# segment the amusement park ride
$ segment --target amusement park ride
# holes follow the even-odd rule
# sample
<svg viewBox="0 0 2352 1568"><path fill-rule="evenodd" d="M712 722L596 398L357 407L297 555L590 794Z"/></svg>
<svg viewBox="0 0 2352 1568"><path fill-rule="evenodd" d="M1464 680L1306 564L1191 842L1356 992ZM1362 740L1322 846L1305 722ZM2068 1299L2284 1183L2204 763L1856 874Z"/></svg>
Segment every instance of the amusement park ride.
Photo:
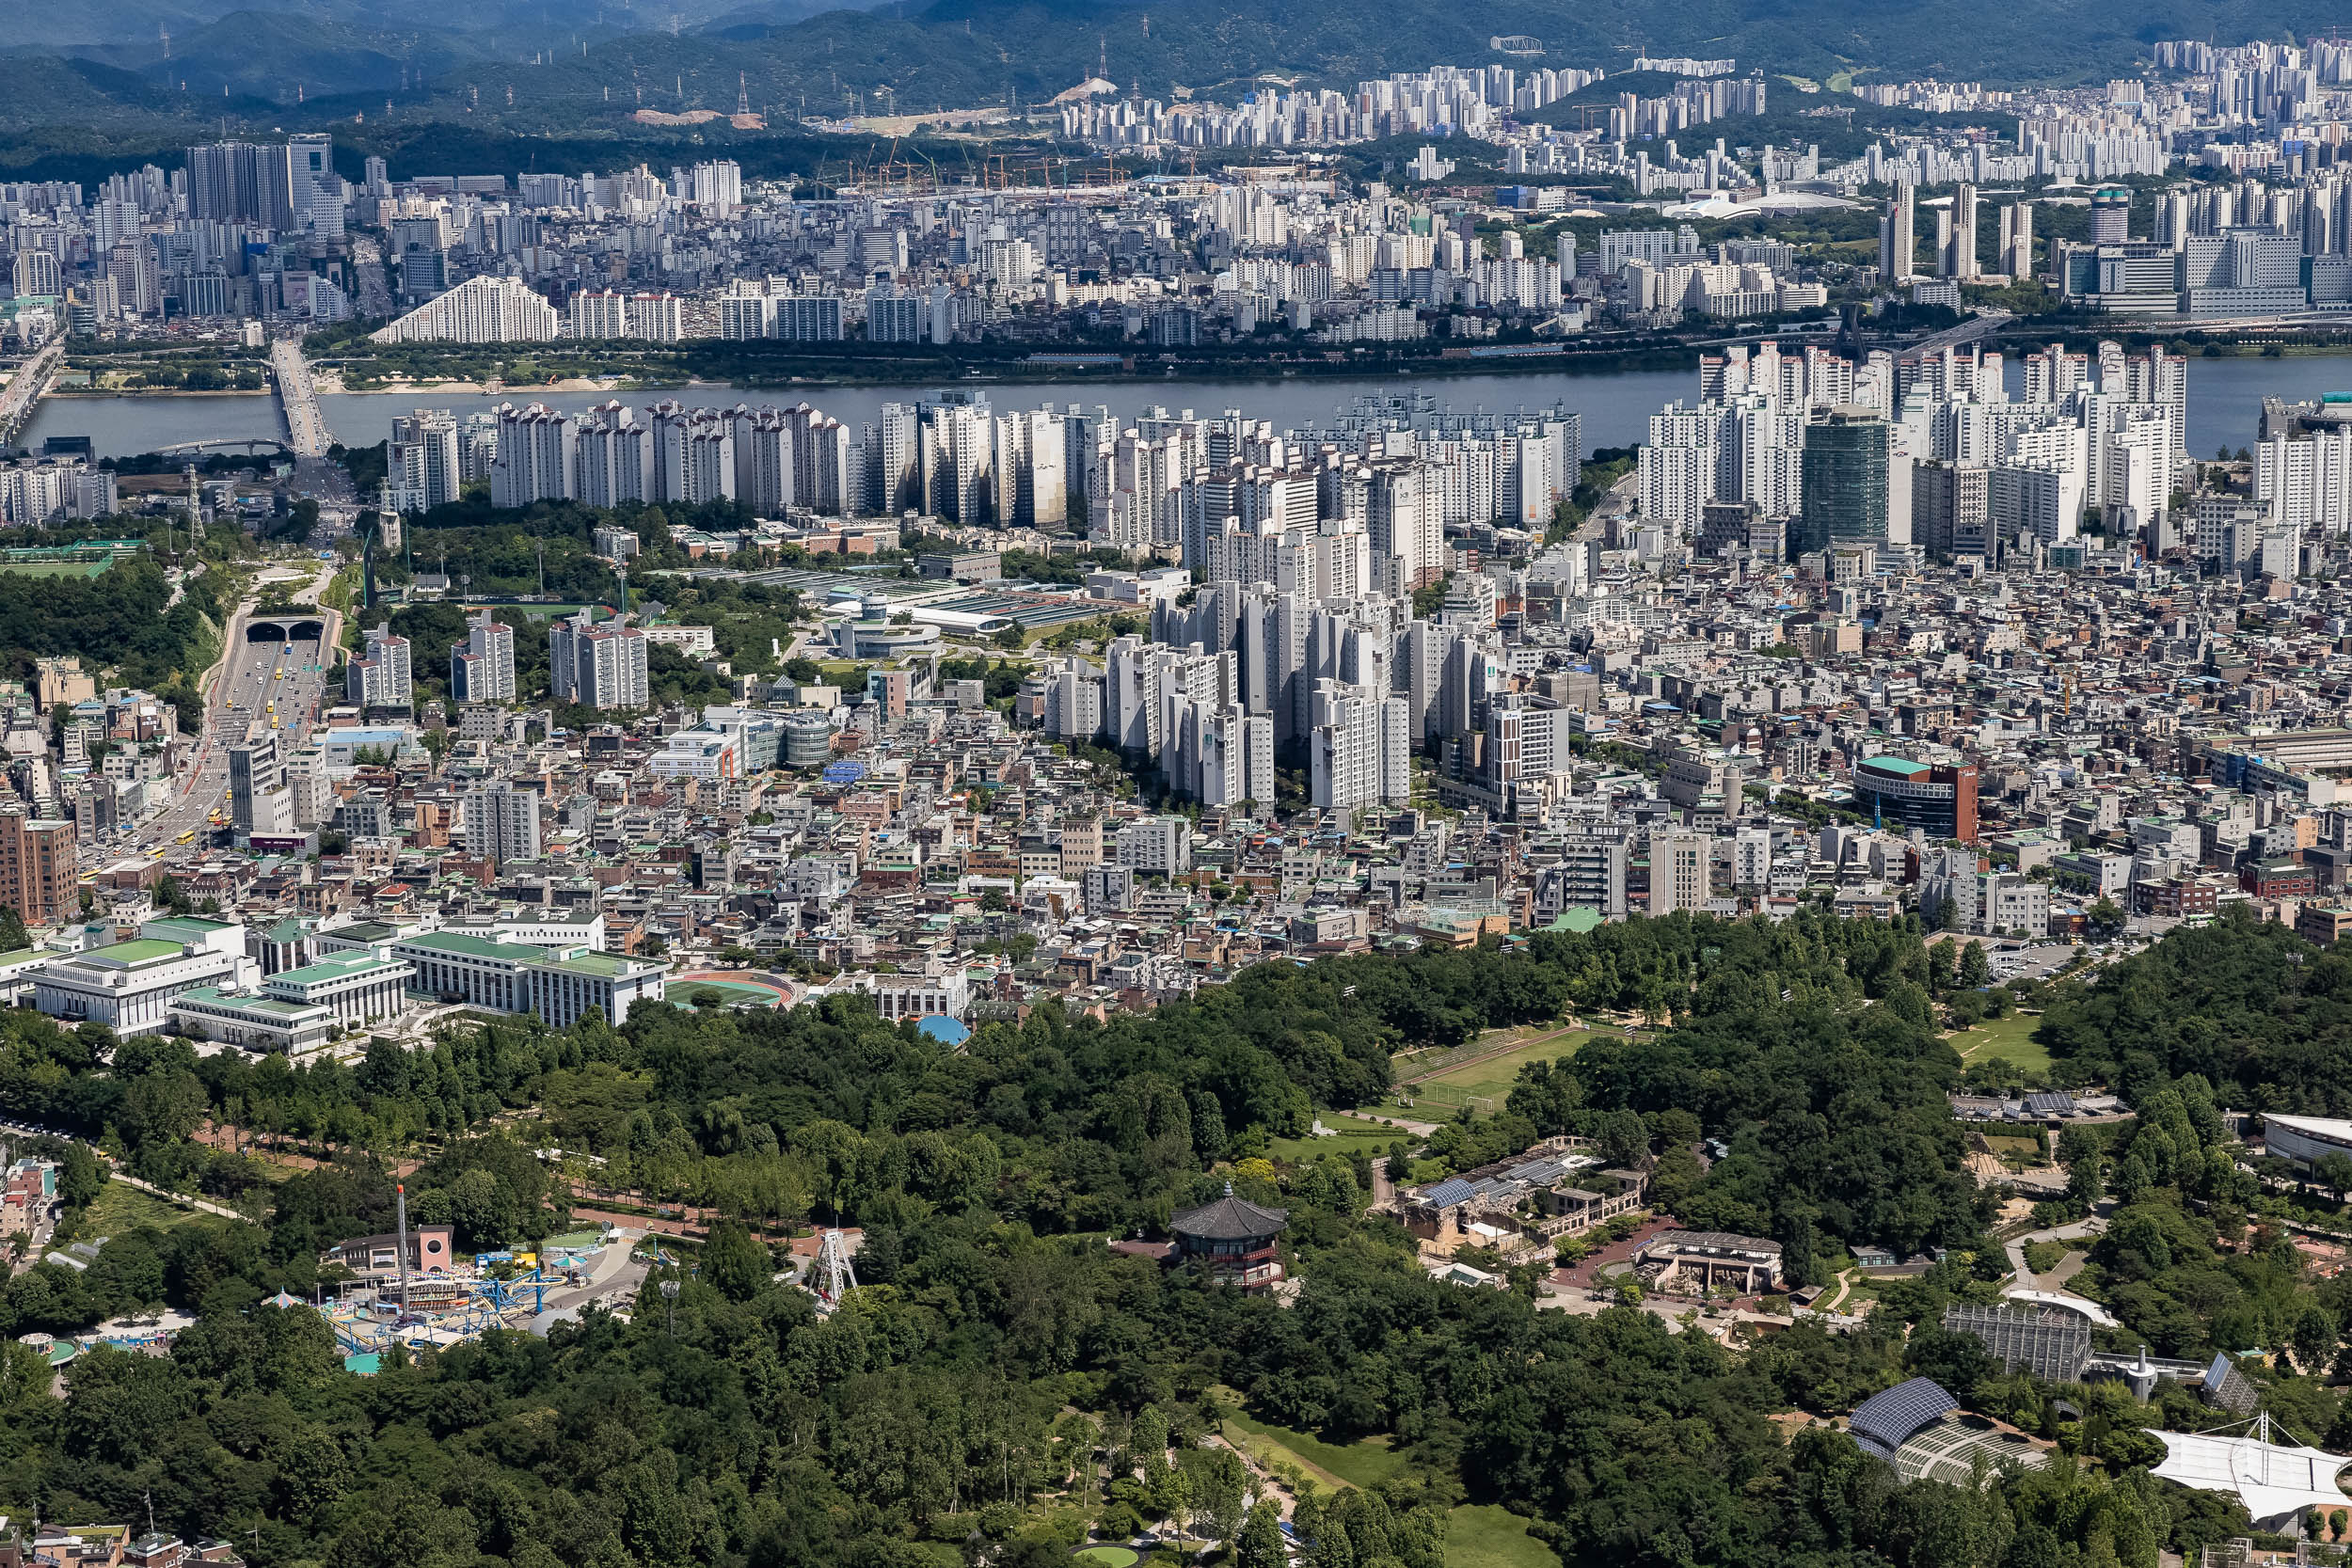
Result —
<svg viewBox="0 0 2352 1568"><path fill-rule="evenodd" d="M847 1291L856 1288L857 1282L842 1230L835 1228L824 1232L818 1254L810 1271L812 1281L809 1288L818 1298L820 1312L829 1313L839 1307Z"/></svg>
<svg viewBox="0 0 2352 1568"><path fill-rule="evenodd" d="M557 1265L551 1272L545 1251L531 1258L531 1273L501 1278L485 1272L474 1277L437 1275L425 1279L412 1279L408 1258L409 1228L404 1183L395 1189L397 1283L376 1289L372 1297L332 1303L324 1307L345 1354L377 1354L401 1345L412 1350L442 1348L477 1339L492 1329L521 1327L545 1311L548 1288L580 1283L577 1272ZM800 1283L816 1298L818 1312L831 1315L858 1286L848 1236L837 1227L825 1230ZM659 1267L675 1271L681 1259L656 1243L651 1253ZM675 1291L675 1273L665 1283L665 1293ZM477 1260L503 1259L504 1254L484 1254Z"/></svg>
<svg viewBox="0 0 2352 1568"><path fill-rule="evenodd" d="M396 1258L398 1269L397 1301L341 1306L329 1317L346 1354L381 1353L398 1343L412 1349L438 1348L477 1338L494 1327L515 1327L544 1310L547 1288L570 1282L564 1272L549 1274L543 1259L534 1259L531 1274L503 1278L486 1275L473 1279L436 1279L427 1286L411 1280L408 1263L408 1227L404 1183L396 1188ZM431 1311L419 1309L415 1297L426 1289L437 1299Z"/></svg>

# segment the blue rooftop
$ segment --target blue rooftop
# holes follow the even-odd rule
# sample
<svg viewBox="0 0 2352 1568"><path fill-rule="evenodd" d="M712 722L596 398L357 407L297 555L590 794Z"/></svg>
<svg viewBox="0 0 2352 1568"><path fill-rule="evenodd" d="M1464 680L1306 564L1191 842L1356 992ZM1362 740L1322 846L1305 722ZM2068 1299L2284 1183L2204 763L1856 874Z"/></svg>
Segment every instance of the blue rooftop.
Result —
<svg viewBox="0 0 2352 1568"><path fill-rule="evenodd" d="M946 1015L929 1015L919 1020L917 1025L918 1031L939 1043L952 1048L960 1046L970 1037L972 1031L970 1027L958 1020Z"/></svg>

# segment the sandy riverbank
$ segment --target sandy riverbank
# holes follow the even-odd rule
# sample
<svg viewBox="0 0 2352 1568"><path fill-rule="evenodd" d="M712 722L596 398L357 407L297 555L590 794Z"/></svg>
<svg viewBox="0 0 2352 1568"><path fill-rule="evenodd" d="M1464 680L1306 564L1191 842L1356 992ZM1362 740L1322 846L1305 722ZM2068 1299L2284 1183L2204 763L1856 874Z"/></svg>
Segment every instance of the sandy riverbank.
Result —
<svg viewBox="0 0 2352 1568"><path fill-rule="evenodd" d="M571 392L629 389L635 379L628 376L575 377L519 386L494 380L438 379L427 380L390 379L379 385L347 387L339 372L328 370L314 371L313 379L317 392L326 394L416 396L437 394L494 395L527 395L549 392Z"/></svg>
<svg viewBox="0 0 2352 1568"><path fill-rule="evenodd" d="M274 395L267 388L199 389L167 388L114 388L61 387L53 385L41 394L46 399L237 398L269 397Z"/></svg>

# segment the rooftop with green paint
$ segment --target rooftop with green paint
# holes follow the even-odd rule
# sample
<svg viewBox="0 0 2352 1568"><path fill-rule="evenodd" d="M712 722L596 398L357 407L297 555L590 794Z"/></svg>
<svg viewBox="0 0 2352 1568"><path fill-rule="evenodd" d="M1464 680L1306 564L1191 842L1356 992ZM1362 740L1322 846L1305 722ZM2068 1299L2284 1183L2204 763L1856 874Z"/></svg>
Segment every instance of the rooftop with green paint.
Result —
<svg viewBox="0 0 2352 1568"><path fill-rule="evenodd" d="M399 945L458 957L467 957L513 963L537 963L548 958L548 950L516 943L507 943L444 931L422 934L403 939Z"/></svg>
<svg viewBox="0 0 2352 1568"><path fill-rule="evenodd" d="M181 942L141 938L137 940L118 942L74 956L82 962L105 967L128 968L183 957L184 944Z"/></svg>

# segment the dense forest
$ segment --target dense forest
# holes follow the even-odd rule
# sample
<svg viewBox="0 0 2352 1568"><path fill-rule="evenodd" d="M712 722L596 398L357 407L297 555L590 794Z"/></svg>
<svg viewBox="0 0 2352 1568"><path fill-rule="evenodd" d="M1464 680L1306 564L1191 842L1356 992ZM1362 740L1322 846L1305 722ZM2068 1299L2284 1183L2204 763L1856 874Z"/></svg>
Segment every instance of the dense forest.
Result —
<svg viewBox="0 0 2352 1568"><path fill-rule="evenodd" d="M220 574L206 571L190 578L176 602L163 564L151 557L119 560L97 578L0 571L0 623L10 629L7 674L29 681L37 657L79 655L87 671L115 670L121 684L148 689L178 705L183 728L200 724L201 703L193 682L216 654L224 610L217 597Z"/></svg>
<svg viewBox="0 0 2352 1568"><path fill-rule="evenodd" d="M431 1049L294 1066L0 1014L0 1099L162 1183L208 1193L253 1216L117 1235L86 1272L40 1264L0 1288L0 1340L163 1302L199 1316L167 1359L87 1353L59 1400L30 1352L0 1348L0 1513L157 1519L180 1531L236 1536L259 1564L895 1564L1059 1561L1087 1533L1179 1520L1245 1568L1281 1561L1232 1454L1199 1439L1239 1417L1391 1456L1380 1480L1340 1493L1310 1488L1296 1513L1316 1568L1437 1568L1478 1504L1503 1504L1572 1562L1934 1568L2138 1568L2249 1528L2231 1504L2149 1479L2147 1425L2217 1419L2174 1385L2143 1407L2118 1383L2058 1389L2010 1375L1936 1321L1949 1301L1992 1301L2005 1267L1943 1097L1963 1075L1938 1017L1981 975L1918 928L1804 914L1782 926L1677 916L1480 948L1259 966L1189 1002L1098 1022L1043 1010L946 1050L850 996L775 1014L663 1008L556 1034L529 1020L446 1030ZM1407 1161L1419 1174L1469 1167L1564 1130L1652 1164L1659 1199L1682 1223L1779 1237L1796 1277L1841 1267L1852 1244L1947 1248L1944 1265L1886 1286L1857 1333L1801 1323L1737 1350L1630 1306L1580 1317L1540 1308L1533 1268L1488 1291L1432 1280L1395 1222L1367 1214L1373 1155L1317 1154L1299 1137L1317 1110L1384 1103L1396 1053L1563 1014L1651 1019L1524 1070L1500 1113L1457 1117ZM2283 1240L2281 1198L2235 1164L2210 1079L2126 1062L2139 1115L2058 1140L2079 1182L2045 1217L2117 1205L2076 1281L2167 1354L2286 1347L2274 1369L2248 1363L2275 1416L2315 1441L2352 1437L2334 1381L2345 1300ZM535 1242L601 1192L716 1212L670 1314L649 1279L637 1309L346 1374L319 1318L267 1299L319 1284L318 1247L387 1226L401 1157L413 1216L455 1226L461 1249ZM1915 1371L2058 1446L2051 1465L1973 1488L1898 1480L1819 1421ZM1292 1214L1283 1245L1304 1288L1282 1303L1106 1250L1226 1184ZM776 1239L809 1221L861 1227L860 1289L832 1316L772 1277ZM2279 933L2235 925L2173 938L2216 990L2251 997ZM2109 995L2146 982L2132 960L2033 997L2086 1060ZM322 1162L290 1176L250 1158L256 1138L310 1148ZM65 1177L77 1207L101 1185L95 1160L72 1155Z"/></svg>

